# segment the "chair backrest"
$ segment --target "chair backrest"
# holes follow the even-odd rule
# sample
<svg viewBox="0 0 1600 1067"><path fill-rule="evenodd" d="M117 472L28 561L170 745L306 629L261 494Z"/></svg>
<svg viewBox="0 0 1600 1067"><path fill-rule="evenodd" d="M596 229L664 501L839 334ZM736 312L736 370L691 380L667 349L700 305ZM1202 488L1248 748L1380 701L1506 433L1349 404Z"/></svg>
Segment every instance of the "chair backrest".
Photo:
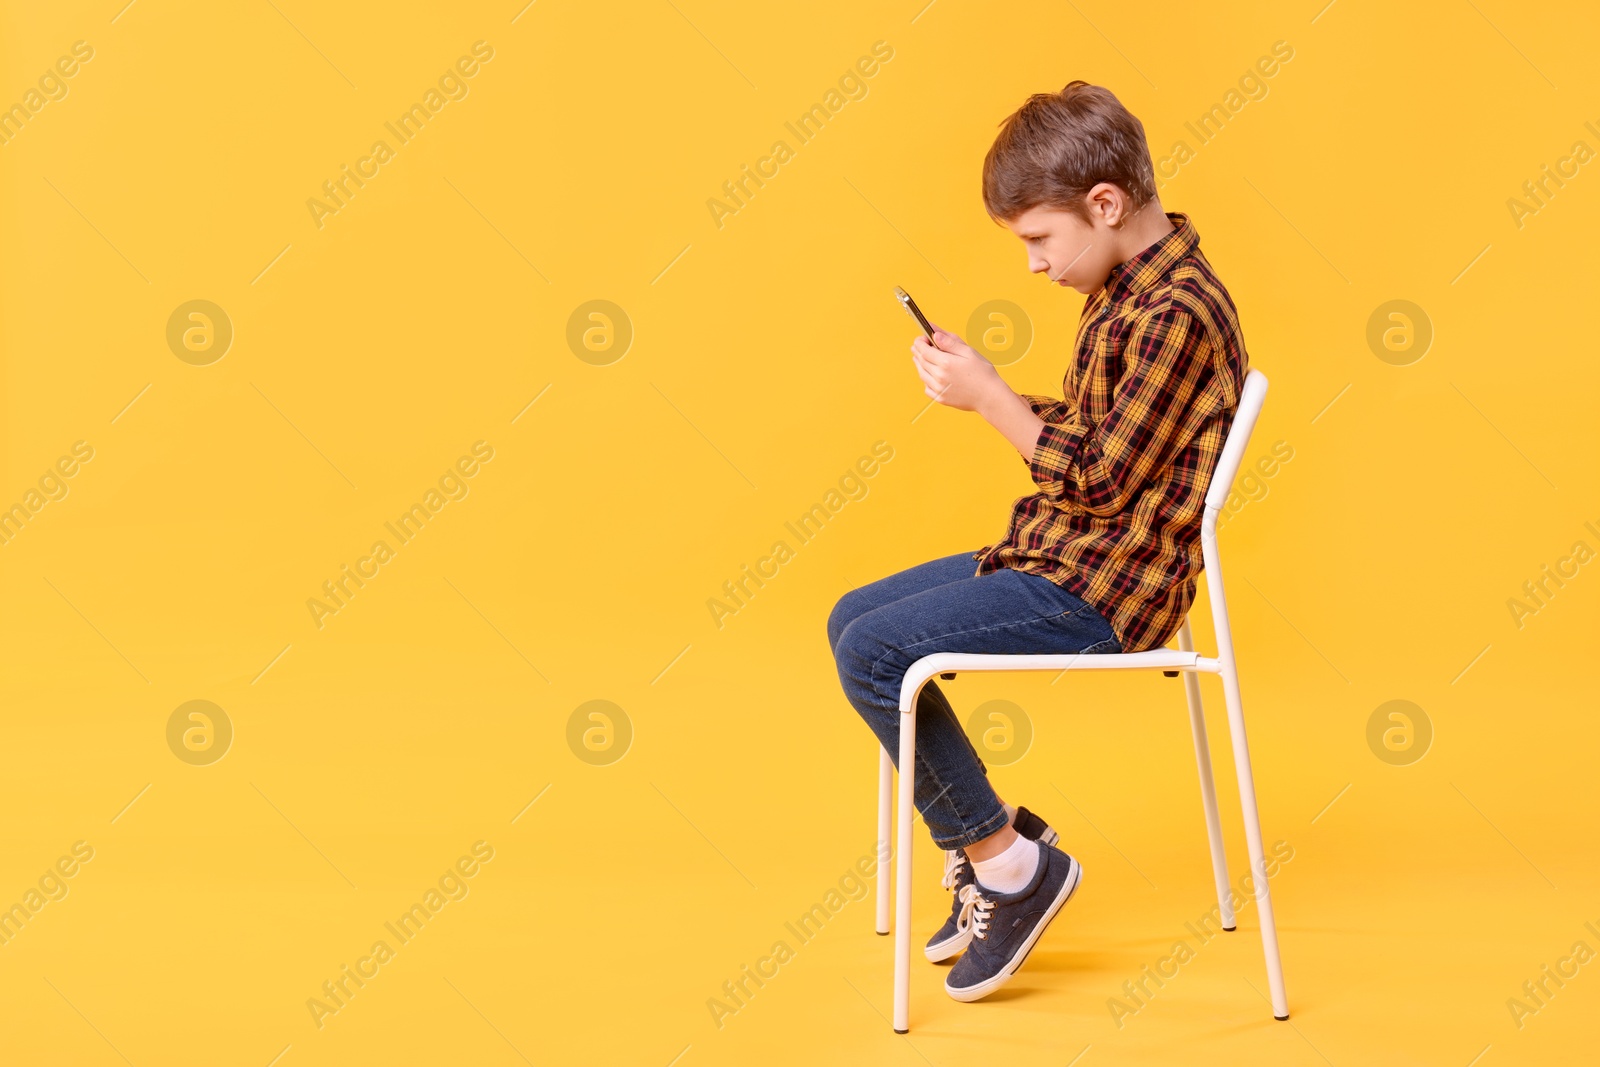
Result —
<svg viewBox="0 0 1600 1067"><path fill-rule="evenodd" d="M1201 530L1203 564L1210 600L1219 660L1224 662L1223 678L1225 690L1234 692L1236 701L1237 681L1234 675L1232 641L1220 561L1216 543L1216 523L1240 467L1243 455L1263 405L1268 383L1265 374L1252 368L1245 377L1238 406L1207 492ZM1180 629L1180 648L1184 644Z"/></svg>
<svg viewBox="0 0 1600 1067"><path fill-rule="evenodd" d="M1206 511L1220 511L1230 492L1245 450L1263 405L1269 382L1260 370L1251 368L1246 375L1233 422L1228 432L1205 499Z"/></svg>

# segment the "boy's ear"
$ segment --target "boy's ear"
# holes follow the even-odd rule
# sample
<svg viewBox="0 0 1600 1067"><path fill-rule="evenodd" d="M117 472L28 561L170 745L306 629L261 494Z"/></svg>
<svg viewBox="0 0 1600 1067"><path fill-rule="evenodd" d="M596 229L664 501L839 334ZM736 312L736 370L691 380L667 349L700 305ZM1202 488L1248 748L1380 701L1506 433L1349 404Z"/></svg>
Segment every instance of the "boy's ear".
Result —
<svg viewBox="0 0 1600 1067"><path fill-rule="evenodd" d="M1130 218L1128 211L1128 194L1110 182L1103 181L1084 194L1090 208L1090 218L1098 218L1108 226L1120 226Z"/></svg>
<svg viewBox="0 0 1600 1067"><path fill-rule="evenodd" d="M1092 218L1096 217L1109 226L1116 226L1122 221L1125 207L1125 198L1120 189L1110 183L1102 182L1092 187L1085 195Z"/></svg>

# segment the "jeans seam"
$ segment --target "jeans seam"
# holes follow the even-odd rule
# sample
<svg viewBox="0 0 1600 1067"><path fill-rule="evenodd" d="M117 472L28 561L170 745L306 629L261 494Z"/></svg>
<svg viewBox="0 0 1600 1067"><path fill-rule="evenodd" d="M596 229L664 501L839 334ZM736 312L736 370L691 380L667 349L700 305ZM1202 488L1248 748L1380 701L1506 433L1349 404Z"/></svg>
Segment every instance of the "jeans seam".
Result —
<svg viewBox="0 0 1600 1067"><path fill-rule="evenodd" d="M929 637L904 646L890 647L873 663L872 678L876 682L878 665L889 655L897 651L908 651L916 647L952 637L984 633L995 630L1012 628L1051 621L1057 616L1042 616L1034 618L994 624L965 630L952 631L937 638ZM1106 642L1102 641L1090 646L1091 649ZM922 657L913 657L913 662ZM1083 655L1083 649L1078 653Z"/></svg>
<svg viewBox="0 0 1600 1067"><path fill-rule="evenodd" d="M944 783L920 754L914 751L913 756L915 771L919 779L927 780L933 785L942 787L928 806L933 807L942 802L948 804L955 813L957 822L965 826L966 819L955 799L950 793L951 785ZM926 823L926 812L923 819Z"/></svg>

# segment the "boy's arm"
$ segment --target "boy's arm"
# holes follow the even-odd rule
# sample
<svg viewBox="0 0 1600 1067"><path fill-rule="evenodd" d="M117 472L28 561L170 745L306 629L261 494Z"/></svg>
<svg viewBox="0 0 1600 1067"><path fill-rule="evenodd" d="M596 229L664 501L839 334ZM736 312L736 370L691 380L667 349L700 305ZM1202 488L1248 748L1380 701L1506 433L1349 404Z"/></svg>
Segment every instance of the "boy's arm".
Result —
<svg viewBox="0 0 1600 1067"><path fill-rule="evenodd" d="M997 386L990 397L977 408L978 413L1015 446L1024 462L1030 461L1041 433L1048 425L1040 415L1040 411L1048 411L1054 403L1047 397L1017 394L996 377ZM1043 405L1036 405L1034 401L1045 401Z"/></svg>
<svg viewBox="0 0 1600 1067"><path fill-rule="evenodd" d="M1048 396L1037 394L1016 394L1003 384L991 399L978 407L979 413L1017 448L1021 459L1026 464L1030 462L1040 433L1046 423L1067 421L1072 411L1071 405ZM1031 411L1034 418L1028 420L1024 411Z"/></svg>
<svg viewBox="0 0 1600 1067"><path fill-rule="evenodd" d="M1153 473L1168 465L1202 425L1224 407L1233 391L1220 379L1214 351L1202 327L1181 307L1168 303L1136 323L1125 347L1124 372L1116 387L1109 412L1096 426L1070 411L1061 422L1038 418L1039 428L1031 448L1025 450L1035 484L1052 500L1072 503L1093 515L1113 515L1124 509Z"/></svg>

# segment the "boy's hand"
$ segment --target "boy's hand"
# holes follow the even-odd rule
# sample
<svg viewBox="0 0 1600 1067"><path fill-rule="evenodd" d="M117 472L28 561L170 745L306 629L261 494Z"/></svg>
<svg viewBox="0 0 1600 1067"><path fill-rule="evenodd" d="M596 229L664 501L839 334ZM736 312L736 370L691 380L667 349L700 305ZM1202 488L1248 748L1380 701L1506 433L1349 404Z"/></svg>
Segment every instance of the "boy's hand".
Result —
<svg viewBox="0 0 1600 1067"><path fill-rule="evenodd" d="M977 411L995 394L996 388L1008 389L993 364L959 338L930 323L935 329L934 343L930 343L925 336L918 335L911 346L915 367L925 386L925 393L936 401L959 410Z"/></svg>

